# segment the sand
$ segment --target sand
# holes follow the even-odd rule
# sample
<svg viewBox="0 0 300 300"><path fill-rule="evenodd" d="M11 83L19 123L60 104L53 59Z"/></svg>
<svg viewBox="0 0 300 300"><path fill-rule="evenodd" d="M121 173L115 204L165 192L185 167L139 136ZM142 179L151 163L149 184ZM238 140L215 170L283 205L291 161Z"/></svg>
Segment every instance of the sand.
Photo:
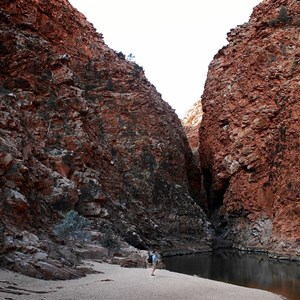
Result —
<svg viewBox="0 0 300 300"><path fill-rule="evenodd" d="M8 271L4 270L0 270L0 300L10 300L14 299L23 300L92 300L148 300L152 299L159 300L211 300L278 300L283 299L279 296L263 290L246 288L224 283L172 272L165 270L156 270L156 276L150 276L151 269L141 269L123 268L117 265L113 265L91 261L87 261L84 263L92 266L95 270L104 272L101 274L92 274L80 279L61 281L46 281L32 278Z"/></svg>

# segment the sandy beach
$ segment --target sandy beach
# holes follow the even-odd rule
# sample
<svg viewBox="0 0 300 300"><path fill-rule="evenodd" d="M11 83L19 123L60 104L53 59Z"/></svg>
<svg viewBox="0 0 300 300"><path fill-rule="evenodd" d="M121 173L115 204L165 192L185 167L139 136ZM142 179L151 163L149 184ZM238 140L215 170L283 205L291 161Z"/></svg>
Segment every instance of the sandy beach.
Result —
<svg viewBox="0 0 300 300"><path fill-rule="evenodd" d="M65 281L46 281L32 278L8 271L4 270L0 270L0 300L6 300L19 299L26 300L91 300L97 299L102 300L131 300L135 299L148 300L153 299L160 300L174 300L178 299L183 300L242 300L278 300L283 299L279 296L262 290L246 288L200 278L172 272L165 270L156 270L156 276L150 276L151 269L141 269L123 268L118 265L113 265L91 261L86 261L85 264L102 273L88 275L83 278Z"/></svg>

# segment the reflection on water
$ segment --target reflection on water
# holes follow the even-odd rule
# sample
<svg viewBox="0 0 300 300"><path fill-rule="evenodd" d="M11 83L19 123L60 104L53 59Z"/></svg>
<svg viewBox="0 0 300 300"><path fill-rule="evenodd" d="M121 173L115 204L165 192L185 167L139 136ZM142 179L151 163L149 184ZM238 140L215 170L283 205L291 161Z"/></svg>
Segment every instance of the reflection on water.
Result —
<svg viewBox="0 0 300 300"><path fill-rule="evenodd" d="M247 253L231 250L221 250L213 253L195 254L191 255L168 257L164 258L165 265L168 270L215 280L253 288L264 289L282 295L290 300L300 300L300 262L295 262L277 261L269 259L267 255L261 254Z"/></svg>

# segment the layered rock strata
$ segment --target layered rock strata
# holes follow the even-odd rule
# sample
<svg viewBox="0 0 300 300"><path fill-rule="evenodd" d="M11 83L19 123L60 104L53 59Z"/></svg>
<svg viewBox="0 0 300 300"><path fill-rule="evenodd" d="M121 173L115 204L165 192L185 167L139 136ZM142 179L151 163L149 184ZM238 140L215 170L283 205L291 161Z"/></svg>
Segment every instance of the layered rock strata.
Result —
<svg viewBox="0 0 300 300"><path fill-rule="evenodd" d="M115 233L130 244L144 249L155 245L160 248L184 247L189 244L207 244L209 237L207 219L199 205L200 185L199 180L192 180L195 176L199 178L199 173L178 117L145 76L143 68L108 47L101 36L85 18L66 1L19 0L1 2L0 15L0 180L0 214L1 218L0 239L1 252L5 255L5 262L20 270L29 269L34 273L41 266L36 266L36 261L49 257L53 246L49 241L50 235L54 239L52 228L60 219L64 212L74 209L93 221L93 229L100 232L103 227L112 227ZM37 258L26 265L19 263L27 257ZM58 255L52 265L58 264Z"/></svg>
<svg viewBox="0 0 300 300"><path fill-rule="evenodd" d="M210 64L202 102L204 112L199 134L200 145L199 152L210 212L213 217L218 214L217 233L231 245L241 248L268 251L282 257L300 257L300 167L299 160L300 148L299 123L300 107L300 71L299 67L300 51L299 28L300 2L291 0L265 0L255 8L248 23L239 26L228 33L228 45L219 51Z"/></svg>

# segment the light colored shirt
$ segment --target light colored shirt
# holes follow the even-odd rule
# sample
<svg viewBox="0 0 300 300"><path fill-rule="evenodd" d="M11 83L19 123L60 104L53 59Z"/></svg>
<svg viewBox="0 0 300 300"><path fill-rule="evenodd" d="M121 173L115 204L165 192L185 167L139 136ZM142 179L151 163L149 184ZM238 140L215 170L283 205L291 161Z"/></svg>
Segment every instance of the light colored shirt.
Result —
<svg viewBox="0 0 300 300"><path fill-rule="evenodd" d="M158 259L156 255L154 253L152 256L152 262L155 263L159 260Z"/></svg>

